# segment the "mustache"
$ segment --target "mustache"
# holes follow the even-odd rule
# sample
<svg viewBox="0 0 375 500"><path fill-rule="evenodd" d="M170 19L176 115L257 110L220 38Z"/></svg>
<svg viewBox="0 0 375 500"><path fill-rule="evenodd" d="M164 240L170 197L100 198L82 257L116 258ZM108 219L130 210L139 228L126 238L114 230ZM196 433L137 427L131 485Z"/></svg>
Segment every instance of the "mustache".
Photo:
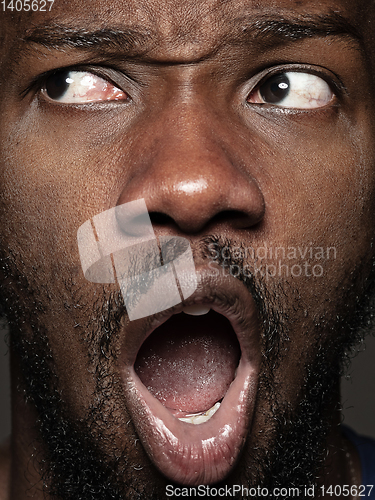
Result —
<svg viewBox="0 0 375 500"><path fill-rule="evenodd" d="M93 319L86 329L86 339L89 345L92 361L97 363L101 359L111 360L117 354L114 347L122 329L129 320L127 309L122 293L120 289L108 291L104 286L95 304L91 315ZM265 279L252 273L235 276L246 288L254 299L257 306L263 327L264 334L265 352L275 353L274 364L280 348L280 343L285 331L285 318L283 313L284 309L277 298L283 296L271 282L267 283ZM238 266L244 266L246 262L245 252L232 252L226 253L225 249L244 248L243 244L219 235L211 235L194 242L190 241L195 264L204 265L215 261L215 265ZM142 288L141 276L149 267L159 264L154 253L134 253L129 261L131 268L129 274L133 275L128 285L133 294L134 305L136 305L137 295ZM171 262L178 252L184 250L185 246L170 245L164 253L164 263ZM215 260L214 258L213 249L215 249Z"/></svg>
<svg viewBox="0 0 375 500"><path fill-rule="evenodd" d="M216 266L220 267L224 270L242 270L246 269L246 272L228 273L234 278L239 280L247 289L254 299L261 314L266 316L270 313L267 310L267 304L275 304L277 300L279 284L267 280L263 275L256 271L256 258L249 256L248 247L242 242L219 235L211 235L201 240L199 244L199 248L200 254L205 262L214 262Z"/></svg>
<svg viewBox="0 0 375 500"><path fill-rule="evenodd" d="M157 276L150 276L145 284L144 276L147 272L172 263L187 250L187 241L190 245L195 265L203 265L213 263L217 266L236 267L243 268L246 264L245 251L233 252L228 252L228 249L236 248L245 250L244 245L233 240L217 235L210 235L196 242L190 241L186 238L168 238L157 245L153 242L140 245L136 252L127 249L118 255L118 260L122 259L121 268L118 278L126 280L127 291L131 299L130 303L135 304L138 296L146 292L146 288L157 284ZM251 271L246 275L240 274L234 277L243 283L252 295L257 299L264 294L260 292L264 287L259 278ZM124 314L124 303L121 291L117 290L111 293L106 302L105 310L114 312L116 316Z"/></svg>

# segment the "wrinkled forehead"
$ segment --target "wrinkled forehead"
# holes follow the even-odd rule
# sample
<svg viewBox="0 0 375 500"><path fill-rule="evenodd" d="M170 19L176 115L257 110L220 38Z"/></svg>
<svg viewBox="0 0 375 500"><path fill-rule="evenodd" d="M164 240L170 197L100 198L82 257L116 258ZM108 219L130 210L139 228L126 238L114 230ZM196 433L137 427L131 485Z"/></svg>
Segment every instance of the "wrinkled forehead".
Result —
<svg viewBox="0 0 375 500"><path fill-rule="evenodd" d="M64 37L68 42L73 38L79 45L79 36L83 37L87 33L98 33L110 29L122 36L120 42L149 56L187 62L207 57L227 42L241 43L244 37L253 34L254 38L269 31L279 32L284 29L274 23L279 20L303 26L310 25L335 30L352 31L361 36L367 45L373 46L372 29L367 21L372 18L375 9L373 0L321 0L317 1L301 0L146 0L111 1L97 0L87 2L76 0L47 0L45 11L29 12L2 11L0 24L3 38L2 46L10 51L18 40L25 39L41 41L45 40L47 45L62 45Z"/></svg>

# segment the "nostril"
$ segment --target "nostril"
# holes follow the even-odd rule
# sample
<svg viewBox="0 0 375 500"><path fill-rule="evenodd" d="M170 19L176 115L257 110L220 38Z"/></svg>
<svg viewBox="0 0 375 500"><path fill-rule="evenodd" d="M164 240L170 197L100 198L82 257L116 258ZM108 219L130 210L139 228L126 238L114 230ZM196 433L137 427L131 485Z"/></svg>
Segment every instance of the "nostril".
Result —
<svg viewBox="0 0 375 500"><path fill-rule="evenodd" d="M248 218L248 216L244 213L240 211L234 210L224 210L215 215L212 220L216 222L223 222L229 219L233 220L234 219L241 219Z"/></svg>
<svg viewBox="0 0 375 500"><path fill-rule="evenodd" d="M145 200L142 198L131 202L119 204L115 208L115 215L118 227L122 232L130 236L139 238L140 237L152 237L153 232Z"/></svg>
<svg viewBox="0 0 375 500"><path fill-rule="evenodd" d="M253 217L246 213L242 211L238 210L225 210L216 214L212 219L211 223L216 223L221 224L229 222L233 228L244 229L253 226L255 222Z"/></svg>
<svg viewBox="0 0 375 500"><path fill-rule="evenodd" d="M220 211L212 217L207 217L199 221L200 217L198 215L194 220L193 225L188 224L186 220L175 219L171 216L162 212L153 211L149 214L151 222L154 226L173 227L177 226L186 231L196 231L202 229L203 226L229 225L233 228L238 229L246 229L253 226L258 222L252 213L250 214L240 210L224 210Z"/></svg>
<svg viewBox="0 0 375 500"><path fill-rule="evenodd" d="M152 224L163 225L172 225L174 222L173 218L166 214L159 212L153 212L149 213Z"/></svg>

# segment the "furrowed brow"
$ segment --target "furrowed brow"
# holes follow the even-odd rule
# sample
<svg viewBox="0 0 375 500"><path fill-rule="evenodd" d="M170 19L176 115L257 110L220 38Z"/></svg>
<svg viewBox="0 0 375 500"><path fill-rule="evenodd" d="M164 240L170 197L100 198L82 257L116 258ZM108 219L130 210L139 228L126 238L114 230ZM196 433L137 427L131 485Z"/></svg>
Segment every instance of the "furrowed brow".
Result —
<svg viewBox="0 0 375 500"><path fill-rule="evenodd" d="M365 54L364 42L358 30L349 21L339 14L333 13L327 15L277 16L245 16L236 19L233 28L233 32L226 35L218 45L225 45L225 43L243 43L245 38L247 43L253 43L262 49L308 38L336 37L351 47ZM22 40L29 48L34 45L57 50L69 48L92 51L98 53L125 54L130 57L144 55L151 49L155 41L153 33L143 28L137 27L105 28L91 31L87 29L77 28L73 26L55 23L34 27L27 30Z"/></svg>
<svg viewBox="0 0 375 500"><path fill-rule="evenodd" d="M70 48L85 50L93 50L103 52L121 52L132 53L145 52L146 46L150 41L151 33L139 31L133 28L106 28L93 31L81 29L59 24L50 24L48 25L35 27L27 30L25 35L22 41L29 45L36 44L46 48L56 50Z"/></svg>

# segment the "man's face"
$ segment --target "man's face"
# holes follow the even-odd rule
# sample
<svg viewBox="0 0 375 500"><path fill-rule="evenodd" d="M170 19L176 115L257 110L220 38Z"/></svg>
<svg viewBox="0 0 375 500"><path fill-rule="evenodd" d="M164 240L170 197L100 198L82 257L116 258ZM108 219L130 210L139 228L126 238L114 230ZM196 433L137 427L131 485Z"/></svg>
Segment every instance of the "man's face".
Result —
<svg viewBox="0 0 375 500"><path fill-rule="evenodd" d="M328 1L174 1L83 2L55 0L50 12L2 13L0 162L3 304L11 324L16 359L20 358L27 391L41 416L41 433L51 448L45 453L61 496L89 484L107 498L148 497L170 481L191 485L221 482L252 484L264 483L271 473L279 481L314 481L324 449L299 451L309 432L323 443L330 426L322 424L335 402L340 360L353 335L352 315L364 309L373 257L372 230L375 211L374 114L371 25L366 32L361 28L373 13L366 2ZM197 291L180 306L144 319L129 321L117 286L89 283L83 276L77 244L77 230L84 222L110 208L144 198L156 236L187 237L193 251L198 281ZM175 418L208 410L219 401L220 409L206 422L195 426ZM185 313L197 306L212 310L206 315L194 316ZM302 412L304 404L315 404L316 420ZM290 456L302 466L297 480L293 462ZM151 375L160 372L158 393Z"/></svg>

